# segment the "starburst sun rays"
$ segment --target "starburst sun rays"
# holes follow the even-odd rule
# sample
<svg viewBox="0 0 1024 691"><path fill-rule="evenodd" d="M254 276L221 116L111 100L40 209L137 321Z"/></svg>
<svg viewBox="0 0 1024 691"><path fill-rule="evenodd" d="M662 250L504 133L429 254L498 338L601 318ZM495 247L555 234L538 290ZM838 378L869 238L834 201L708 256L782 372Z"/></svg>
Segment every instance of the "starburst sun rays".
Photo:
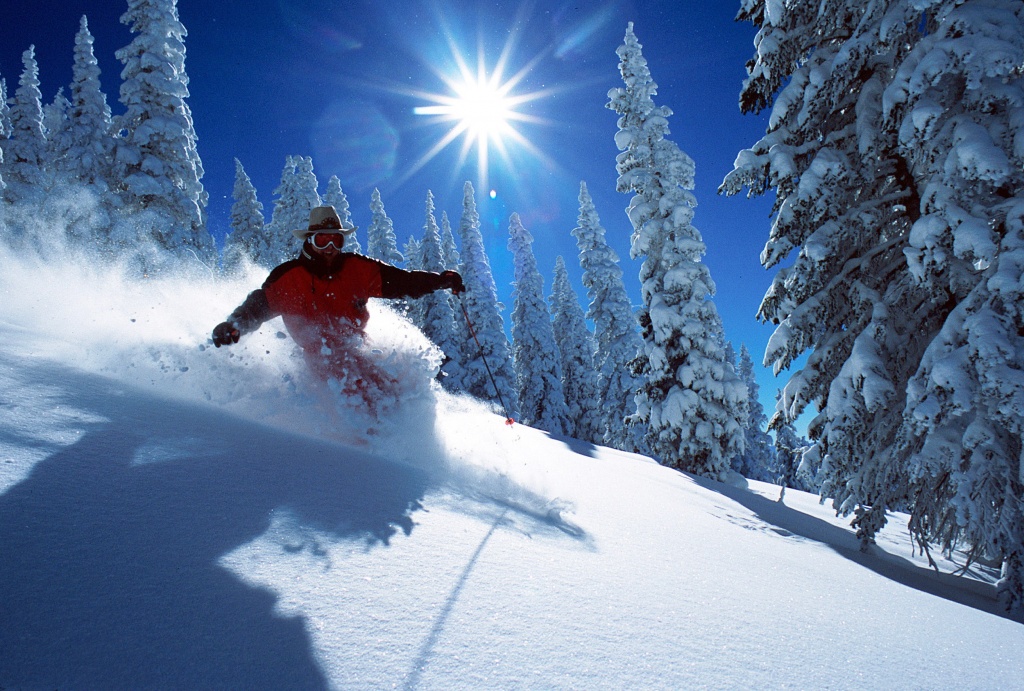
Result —
<svg viewBox="0 0 1024 691"><path fill-rule="evenodd" d="M515 125L519 123L536 124L552 124L545 119L520 111L521 106L557 92L551 88L517 93L516 89L546 54L536 56L509 78L505 77L508 61L514 42L514 36L508 39L494 68L488 73L482 46L478 46L476 70L471 69L450 34L446 32L449 47L457 69L453 75L434 71L449 92L435 93L420 90L409 92L413 96L429 103L413 108L414 114L428 117L424 124L448 126L447 131L414 164L405 177L419 170L460 137L462 141L456 168L461 169L467 161L472 150L476 148L478 181L486 188L492 147L507 166L511 164L510 145L517 145L539 159L551 164L547 156Z"/></svg>

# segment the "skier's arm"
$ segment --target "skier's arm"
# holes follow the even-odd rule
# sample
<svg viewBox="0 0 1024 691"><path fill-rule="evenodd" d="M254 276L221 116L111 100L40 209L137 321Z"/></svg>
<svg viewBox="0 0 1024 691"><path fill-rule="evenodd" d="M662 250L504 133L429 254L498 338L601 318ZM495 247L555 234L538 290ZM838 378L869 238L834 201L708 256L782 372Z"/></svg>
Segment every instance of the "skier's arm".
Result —
<svg viewBox="0 0 1024 691"><path fill-rule="evenodd" d="M268 303L265 291L261 287L251 292L243 303L233 311L226 321L219 324L214 328L212 338L215 347L237 343L241 335L254 331L267 320L274 316Z"/></svg>
<svg viewBox="0 0 1024 691"><path fill-rule="evenodd" d="M227 320L236 326L243 335L255 331L266 321L275 316L272 312L265 292L262 287L251 292L243 303L233 311Z"/></svg>
<svg viewBox="0 0 1024 691"><path fill-rule="evenodd" d="M440 274L427 271L408 271L383 263L380 268L381 278L381 297L390 299L403 297L416 298L441 289L451 289L456 293L462 292L464 288L461 277L456 271L446 271Z"/></svg>

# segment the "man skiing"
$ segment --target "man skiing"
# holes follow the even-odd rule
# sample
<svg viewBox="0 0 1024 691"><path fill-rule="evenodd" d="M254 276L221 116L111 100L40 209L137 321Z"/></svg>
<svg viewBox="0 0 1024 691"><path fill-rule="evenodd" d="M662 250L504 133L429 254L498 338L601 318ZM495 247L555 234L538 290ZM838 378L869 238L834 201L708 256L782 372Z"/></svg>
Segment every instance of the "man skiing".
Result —
<svg viewBox="0 0 1024 691"><path fill-rule="evenodd" d="M323 380L336 380L343 391L367 394L367 378L380 387L382 375L366 362L360 351L369 314L367 307L369 298L416 298L441 289L449 289L458 294L464 291L463 278L456 272L407 271L360 254L342 251L347 237L356 231L356 227L342 222L333 206L319 206L310 211L308 228L292 231L303 243L300 255L274 268L261 287L251 292L246 299L228 318L213 329L212 340L216 347L237 343L241 335L255 331L267 320L280 315L291 337L300 347L310 368Z"/></svg>

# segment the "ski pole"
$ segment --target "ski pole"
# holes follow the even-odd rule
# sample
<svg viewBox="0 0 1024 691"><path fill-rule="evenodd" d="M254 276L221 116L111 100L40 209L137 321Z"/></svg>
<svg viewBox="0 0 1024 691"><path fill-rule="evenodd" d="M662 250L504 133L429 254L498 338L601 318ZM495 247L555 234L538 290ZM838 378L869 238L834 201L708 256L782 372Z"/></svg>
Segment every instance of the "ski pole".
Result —
<svg viewBox="0 0 1024 691"><path fill-rule="evenodd" d="M506 419L505 424L510 426L514 424L514 419L510 416L493 374L487 362L485 354L471 321L467 310L461 297L459 303L465 318L469 331L478 347L481 359L483 361L485 368L494 387Z"/></svg>

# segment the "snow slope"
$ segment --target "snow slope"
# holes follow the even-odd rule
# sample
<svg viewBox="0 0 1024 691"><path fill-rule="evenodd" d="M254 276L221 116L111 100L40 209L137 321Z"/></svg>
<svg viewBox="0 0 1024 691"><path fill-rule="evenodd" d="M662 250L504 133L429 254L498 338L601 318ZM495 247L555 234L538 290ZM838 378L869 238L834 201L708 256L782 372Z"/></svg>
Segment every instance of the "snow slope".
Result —
<svg viewBox="0 0 1024 691"><path fill-rule="evenodd" d="M206 334L261 278L228 282L201 275L132 279L114 270L92 270L83 258L43 262L0 255L0 663L0 688L420 688L944 688L1007 689L1024 685L1024 624L1003 616L992 597L991 573L975 569L965 578L931 572L895 520L871 555L860 552L849 528L811 497L756 483L745 489L696 479L639 457L511 426L474 402L433 392L407 403L374 436L352 434L364 425L356 411L338 413L305 377L293 347L273 323L231 350L205 347ZM384 309L373 320L378 356L411 372L432 350L416 331Z"/></svg>

